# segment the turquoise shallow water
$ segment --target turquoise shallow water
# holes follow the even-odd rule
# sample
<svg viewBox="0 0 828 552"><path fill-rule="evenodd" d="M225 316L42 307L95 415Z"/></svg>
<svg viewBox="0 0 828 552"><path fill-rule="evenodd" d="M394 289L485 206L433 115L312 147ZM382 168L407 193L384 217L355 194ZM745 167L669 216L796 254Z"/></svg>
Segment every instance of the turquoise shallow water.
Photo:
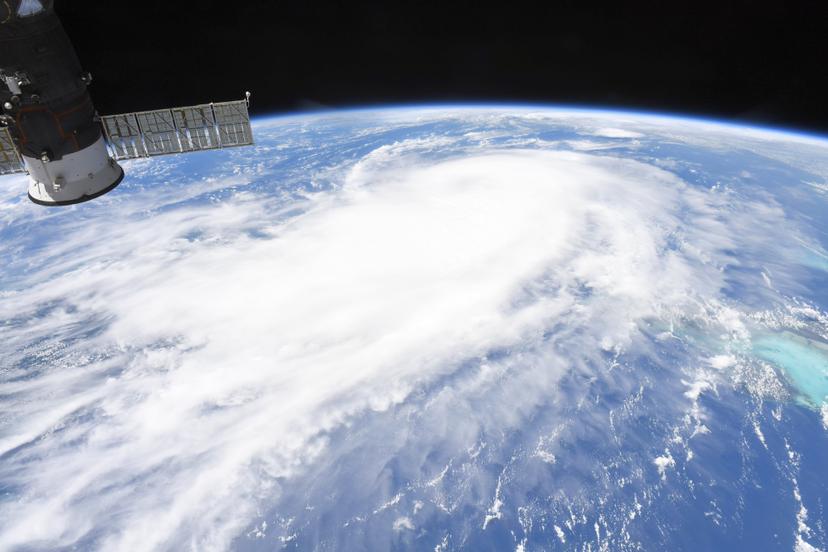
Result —
<svg viewBox="0 0 828 552"><path fill-rule="evenodd" d="M790 382L808 403L818 407L828 396L828 347L803 337L786 332L781 334L764 337L755 341L753 345L753 351L755 355L783 369Z"/></svg>

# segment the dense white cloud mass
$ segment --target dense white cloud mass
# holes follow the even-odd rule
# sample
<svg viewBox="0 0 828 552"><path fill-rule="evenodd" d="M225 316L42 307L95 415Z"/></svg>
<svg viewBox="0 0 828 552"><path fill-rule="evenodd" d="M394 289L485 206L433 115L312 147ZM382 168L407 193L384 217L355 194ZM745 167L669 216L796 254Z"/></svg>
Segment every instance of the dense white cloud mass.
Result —
<svg viewBox="0 0 828 552"><path fill-rule="evenodd" d="M783 211L772 204L744 202L734 209L717 190L691 187L674 174L639 161L574 152L483 147L440 159L423 153L441 148L427 139L380 146L334 175L336 186L278 206L251 191L225 201L157 211L145 218L135 206L111 205L117 215L109 225L78 220L62 224L60 239L35 252L34 268L0 296L3 377L0 386L0 478L17 497L0 505L0 549L29 544L52 548L82 542L101 550L225 549L289 489L291 480L331 453L328 436L425 392L443 419L428 418L430 439L455 440L458 446L474 446L479 427L512 431L539 405L554 402L559 379L570 370L582 371L588 379L595 363L625 351L652 325L669 338L673 321L703 319L713 333L739 335L745 318L721 300L733 249L771 248L769 236L745 232L756 224L787 226ZM713 386L716 375L704 372L706 379L688 383L699 428L698 396ZM602 125L593 136L636 139L640 133ZM674 447L658 465L658 477L668 480L678 461ZM491 396L477 420L467 418L469 405L483 392ZM416 530L411 517L399 515L391 528L400 535ZM384 426L374 437L394 441L404 426ZM557 456L540 441L535 456L553 466ZM457 378L442 391L427 390L446 377ZM471 375L460 369L471 363L478 367Z"/></svg>

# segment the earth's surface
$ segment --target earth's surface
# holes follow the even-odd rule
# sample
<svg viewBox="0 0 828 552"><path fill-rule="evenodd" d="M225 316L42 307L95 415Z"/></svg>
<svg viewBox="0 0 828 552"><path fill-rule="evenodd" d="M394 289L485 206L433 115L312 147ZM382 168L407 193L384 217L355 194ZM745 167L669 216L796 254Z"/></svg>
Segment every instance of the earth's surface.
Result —
<svg viewBox="0 0 828 552"><path fill-rule="evenodd" d="M25 177L0 178L0 549L5 550L646 550L826 550L828 536L828 143L811 137L687 120L632 114L528 108L447 107L343 112L258 120L255 147L126 162L127 179L114 192L82 206L46 209L27 202Z"/></svg>

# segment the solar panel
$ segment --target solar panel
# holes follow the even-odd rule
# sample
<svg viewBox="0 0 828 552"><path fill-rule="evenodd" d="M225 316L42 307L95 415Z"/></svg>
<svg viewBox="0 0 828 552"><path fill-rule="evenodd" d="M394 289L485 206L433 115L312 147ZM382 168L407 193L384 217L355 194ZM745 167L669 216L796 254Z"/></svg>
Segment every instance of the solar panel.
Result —
<svg viewBox="0 0 828 552"><path fill-rule="evenodd" d="M253 144L253 138L247 106L247 100L234 101L107 116L101 117L107 139L116 159L133 158L241 146Z"/></svg>
<svg viewBox="0 0 828 552"><path fill-rule="evenodd" d="M143 157L147 155L142 138L141 131L134 113L101 117L102 123L107 140L112 150L115 160Z"/></svg>
<svg viewBox="0 0 828 552"><path fill-rule="evenodd" d="M194 151L208 149L213 149L221 147L217 135L215 119L211 104L205 104L191 107L176 108L172 110L175 124L178 130L180 143L183 151Z"/></svg>
<svg viewBox="0 0 828 552"><path fill-rule="evenodd" d="M252 133L246 100L226 102L213 104L216 122L222 147L240 146L253 144Z"/></svg>
<svg viewBox="0 0 828 552"><path fill-rule="evenodd" d="M21 162L21 160L8 129L4 127L0 127L0 175L18 173L23 173L27 172Z"/></svg>
<svg viewBox="0 0 828 552"><path fill-rule="evenodd" d="M160 155L172 153L180 153L182 150L178 137L178 133L173 120L173 116L170 109L160 110L135 113L136 118L144 139L144 144L147 155Z"/></svg>

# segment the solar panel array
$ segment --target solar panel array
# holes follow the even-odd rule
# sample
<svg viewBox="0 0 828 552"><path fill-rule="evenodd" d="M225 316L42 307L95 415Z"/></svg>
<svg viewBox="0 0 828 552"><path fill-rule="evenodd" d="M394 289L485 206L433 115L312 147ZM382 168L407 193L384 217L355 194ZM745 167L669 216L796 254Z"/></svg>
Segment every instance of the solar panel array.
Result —
<svg viewBox="0 0 828 552"><path fill-rule="evenodd" d="M0 127L0 175L26 172L8 129L4 127Z"/></svg>
<svg viewBox="0 0 828 552"><path fill-rule="evenodd" d="M125 159L249 145L254 143L246 100L234 101L106 116L101 118L107 140L116 159Z"/></svg>

